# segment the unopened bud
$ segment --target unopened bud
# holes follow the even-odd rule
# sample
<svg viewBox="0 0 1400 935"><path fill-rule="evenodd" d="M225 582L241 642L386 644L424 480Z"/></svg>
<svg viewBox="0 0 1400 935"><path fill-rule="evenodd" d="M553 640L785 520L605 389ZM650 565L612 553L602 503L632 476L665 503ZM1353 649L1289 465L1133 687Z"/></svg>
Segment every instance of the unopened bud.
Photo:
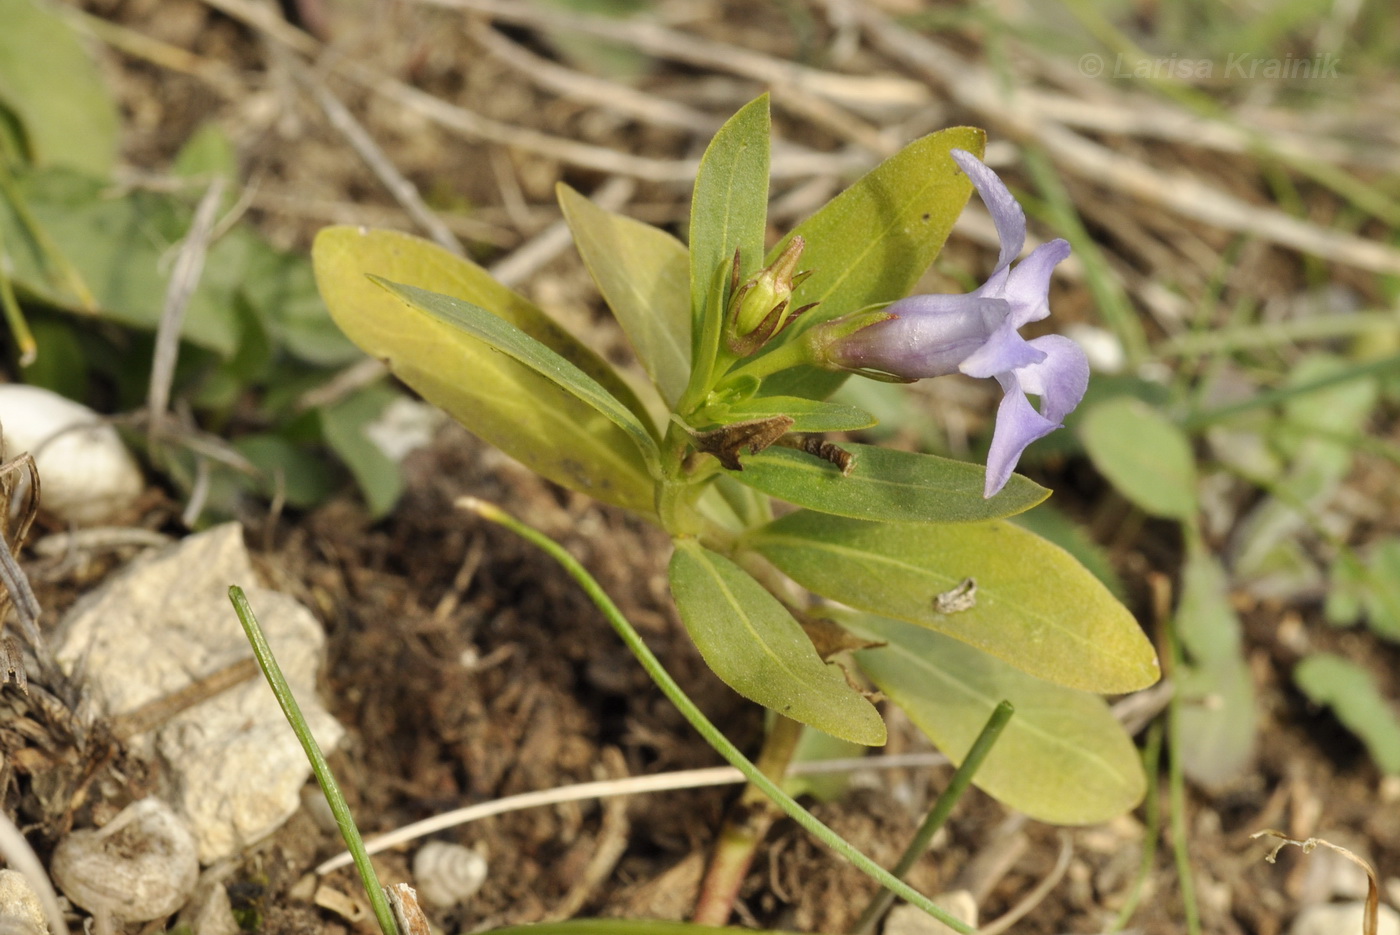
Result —
<svg viewBox="0 0 1400 935"><path fill-rule="evenodd" d="M801 236L794 236L774 262L734 289L726 314L725 338L729 349L740 357L750 356L811 305L793 310L791 303L793 291L810 275L811 271L795 272L805 243Z"/></svg>

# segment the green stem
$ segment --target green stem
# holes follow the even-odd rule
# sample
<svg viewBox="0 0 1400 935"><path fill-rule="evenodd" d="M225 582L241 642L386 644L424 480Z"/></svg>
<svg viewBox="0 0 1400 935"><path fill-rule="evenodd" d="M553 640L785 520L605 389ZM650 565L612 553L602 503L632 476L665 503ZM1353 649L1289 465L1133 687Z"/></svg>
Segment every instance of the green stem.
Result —
<svg viewBox="0 0 1400 935"><path fill-rule="evenodd" d="M718 840L691 920L697 924L722 925L730 918L740 888L755 855L758 846L781 813L776 804L753 784L746 787L727 818ZM795 754L803 729L801 724L789 718L775 716L755 765L761 773L775 782L781 782Z"/></svg>
<svg viewBox="0 0 1400 935"><path fill-rule="evenodd" d="M569 574L605 616L628 648L668 699L703 738L729 763L741 771L751 783L779 805L783 812L846 860L900 897L963 935L972 935L974 930L886 871L801 806L772 780L760 772L705 716L675 682L629 622L585 568L557 543L491 504L469 497L458 500L458 505L473 511L486 520L500 524L543 550Z"/></svg>
<svg viewBox="0 0 1400 935"><path fill-rule="evenodd" d="M1275 347L1313 340L1323 340L1355 336L1378 330L1400 326L1400 318L1392 311L1373 311L1342 315L1327 315L1263 324L1234 325L1212 330L1191 331L1160 342L1154 349L1155 354L1162 357L1222 354L1245 350Z"/></svg>
<svg viewBox="0 0 1400 935"><path fill-rule="evenodd" d="M1148 731L1143 753L1144 765L1149 787L1144 805L1144 823L1146 831L1139 871L1130 893L1109 932L1114 933L1124 930L1138 907L1155 863L1157 845L1160 834L1160 813L1158 779L1163 732L1162 721L1154 720Z"/></svg>
<svg viewBox="0 0 1400 935"><path fill-rule="evenodd" d="M918 859L926 853L934 836L943 825L995 744L1014 713L1014 706L1007 700L1002 700L994 710L946 788L939 796L891 873L902 880ZM852 929L853 935L866 935L874 930L875 923L889 909L895 895L886 888L874 896Z"/></svg>
<svg viewBox="0 0 1400 935"><path fill-rule="evenodd" d="M741 378L752 378L760 380L774 373L809 362L810 354L805 342L799 338L788 341L770 352L757 357L725 374L720 382Z"/></svg>
<svg viewBox="0 0 1400 935"><path fill-rule="evenodd" d="M1240 402L1195 414L1184 419L1181 426L1189 431L1197 430L1255 409L1269 407L1306 394L1365 377L1393 372L1400 366L1400 354L1395 354L1363 363L1347 370L1321 377L1303 384L1283 387L1259 393Z"/></svg>
<svg viewBox="0 0 1400 935"><path fill-rule="evenodd" d="M1196 901L1188 843L1185 784L1182 760L1183 743L1181 733L1181 702L1179 692L1173 692L1167 708L1168 731L1168 780L1170 819L1174 857L1178 875L1187 935L1200 935L1201 930L1198 905ZM1163 630L1170 669L1166 674L1169 679L1182 662L1180 645L1171 626Z"/></svg>
<svg viewBox="0 0 1400 935"><path fill-rule="evenodd" d="M398 935L398 929L390 906L365 849L363 841L345 800L325 759L267 642L264 634L242 589L232 585L228 593L258 663L273 693L309 760L356 867L380 928L384 935Z"/></svg>

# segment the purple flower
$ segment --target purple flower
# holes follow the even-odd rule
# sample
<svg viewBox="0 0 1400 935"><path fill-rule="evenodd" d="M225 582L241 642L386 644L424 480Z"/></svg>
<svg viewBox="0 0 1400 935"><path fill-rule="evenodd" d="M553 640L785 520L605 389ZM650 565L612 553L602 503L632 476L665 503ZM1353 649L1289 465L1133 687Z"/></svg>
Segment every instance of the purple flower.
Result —
<svg viewBox="0 0 1400 935"><path fill-rule="evenodd" d="M952 150L952 159L966 172L994 219L1000 242L999 262L986 283L965 296L940 294L911 296L877 311L858 312L809 331L809 346L817 364L881 378L907 381L959 372L975 377L994 377L1004 389L987 462L984 496L991 497L1005 485L1027 445L1061 427L1064 417L1082 400L1090 373L1084 352L1069 338L1053 334L1027 341L1017 332L1026 324L1049 316L1048 291L1052 269L1069 255L1070 245L1061 238L1042 245L1013 267L1012 262L1025 246L1025 213L995 173L969 152ZM1039 396L1039 412L1027 400L1027 393Z"/></svg>

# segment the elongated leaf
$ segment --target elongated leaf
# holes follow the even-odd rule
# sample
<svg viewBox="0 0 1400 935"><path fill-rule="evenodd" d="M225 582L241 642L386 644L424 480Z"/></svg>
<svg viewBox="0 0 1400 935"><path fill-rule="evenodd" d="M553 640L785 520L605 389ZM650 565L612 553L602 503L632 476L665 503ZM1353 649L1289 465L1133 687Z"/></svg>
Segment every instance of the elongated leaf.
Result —
<svg viewBox="0 0 1400 935"><path fill-rule="evenodd" d="M814 271L794 294L793 307L819 302L780 337L783 344L809 327L872 304L894 301L907 295L938 254L972 190L971 183L948 155L954 147L982 155L986 133L978 129L958 126L916 140L872 170L795 229L768 254L770 263L794 235L802 235L808 243L798 267ZM766 381L765 392L823 399L840 385L845 375L803 366L780 373Z"/></svg>
<svg viewBox="0 0 1400 935"><path fill-rule="evenodd" d="M552 350L503 319L474 304L445 295L371 276L372 280L400 296L412 306L466 333L523 364L595 409L628 435L654 474L659 474L659 451L654 437L638 417L594 379Z"/></svg>
<svg viewBox="0 0 1400 935"><path fill-rule="evenodd" d="M737 480L770 495L816 511L858 519L918 523L968 523L1011 516L1035 506L1050 494L1046 489L1016 474L1001 492L988 500L983 497L984 467L934 456L858 444L840 445L855 457L849 475L843 476L837 466L814 456L788 448L774 447L742 457L743 471L729 473Z"/></svg>
<svg viewBox="0 0 1400 935"><path fill-rule="evenodd" d="M697 338L703 329L699 321L705 313L707 296L717 269L729 269L737 249L740 256L740 280L759 268L764 246L767 212L771 125L767 93L739 109L717 132L701 160L693 192L689 230L690 252L691 311Z"/></svg>
<svg viewBox="0 0 1400 935"><path fill-rule="evenodd" d="M691 338L689 255L684 245L663 230L601 208L563 183L557 185L557 196L579 251L602 295L628 337L642 365L668 405L673 407L686 385L690 372Z"/></svg>
<svg viewBox="0 0 1400 935"><path fill-rule="evenodd" d="M1154 408L1135 398L1119 397L1094 406L1084 415L1079 430L1083 443L1095 465L1125 497L1149 514L1174 519L1189 519L1197 510L1195 461L1189 440L1183 431Z"/></svg>
<svg viewBox="0 0 1400 935"><path fill-rule="evenodd" d="M854 406L794 397L765 397L753 398L726 406L723 418L715 421L736 421L782 415L787 415L794 420L790 431L815 433L859 430L877 424L874 416Z"/></svg>
<svg viewBox="0 0 1400 935"><path fill-rule="evenodd" d="M1294 670L1293 679L1300 689L1317 704L1330 706L1339 720L1364 742L1380 770L1389 775L1400 775L1400 723L1392 704L1382 694L1372 674L1366 669L1342 657L1327 653L1318 653L1303 659Z"/></svg>
<svg viewBox="0 0 1400 935"><path fill-rule="evenodd" d="M859 666L954 763L960 763L992 711L1003 698L1010 701L1017 711L977 774L974 783L1005 804L1041 821L1072 825L1099 823L1117 817L1139 803L1145 791L1145 778L1137 750L1102 698L1035 678L957 640L908 624L868 614L842 614L839 621L861 636L886 641L886 646L857 652Z"/></svg>
<svg viewBox="0 0 1400 935"><path fill-rule="evenodd" d="M400 392L383 385L372 385L320 411L321 427L327 444L350 470L369 508L371 516L377 519L387 515L403 491L404 483L398 464L374 443L367 431L371 423L380 418L387 406L402 396Z"/></svg>
<svg viewBox="0 0 1400 935"><path fill-rule="evenodd" d="M855 608L914 623L966 642L1030 674L1072 688L1105 693L1133 691L1150 685L1160 677L1155 652L1130 613L1087 571L1065 551L1004 520L960 525L871 523L800 510L746 535L743 545L754 549L807 589ZM975 604L955 612L938 612L936 597L955 591L969 576L975 581Z"/></svg>
<svg viewBox="0 0 1400 935"><path fill-rule="evenodd" d="M400 234L343 227L321 230L312 249L317 281L336 324L364 351L387 362L394 374L477 434L547 478L610 503L646 513L653 511L654 484L633 438L591 406L544 377L455 328L407 305L402 299L366 279L368 273L457 295L494 312L581 367L617 397L618 378L606 375L609 368L526 301L493 281L480 269L427 242Z"/></svg>
<svg viewBox="0 0 1400 935"><path fill-rule="evenodd" d="M885 726L874 706L849 685L836 667L824 663L796 620L766 589L731 561L688 539L678 539L669 570L671 586L682 620L709 667L736 692L783 715L843 739L869 746L885 743Z"/></svg>
<svg viewBox="0 0 1400 935"><path fill-rule="evenodd" d="M1363 580L1365 588L1362 600L1368 624L1375 633L1393 642L1400 641L1400 538L1391 537L1373 545L1373 550L1365 569Z"/></svg>
<svg viewBox="0 0 1400 935"><path fill-rule="evenodd" d="M37 166L66 166L105 180L117 157L120 119L116 105L100 71L72 29L48 2L37 0L0 0L0 99L0 104L17 116L30 159Z"/></svg>
<svg viewBox="0 0 1400 935"><path fill-rule="evenodd" d="M1173 625L1187 657L1174 675L1181 701L1181 759L1186 776L1208 788L1219 789L1246 771L1252 761L1257 729L1254 694L1249 667L1244 657L1242 625L1229 602L1226 573L1217 560L1200 544L1189 541L1188 554L1182 573L1182 594Z"/></svg>

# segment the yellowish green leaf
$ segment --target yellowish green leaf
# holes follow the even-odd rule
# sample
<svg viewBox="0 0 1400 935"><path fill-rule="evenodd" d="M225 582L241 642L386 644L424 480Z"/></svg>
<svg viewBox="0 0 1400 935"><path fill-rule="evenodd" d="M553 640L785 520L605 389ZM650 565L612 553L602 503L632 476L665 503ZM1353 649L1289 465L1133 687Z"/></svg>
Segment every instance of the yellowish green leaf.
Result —
<svg viewBox="0 0 1400 935"><path fill-rule="evenodd" d="M689 255L684 245L663 230L601 208L562 182L557 188L557 197L580 253L602 295L631 342L640 362L670 407L676 403L689 378L691 353L689 282Z"/></svg>
<svg viewBox="0 0 1400 935"><path fill-rule="evenodd" d="M743 696L781 714L839 738L869 746L885 743L885 725L872 704L848 684L839 669L824 662L796 620L767 590L733 562L688 539L677 539L669 570L672 590L682 620L708 666L728 685Z"/></svg>
<svg viewBox="0 0 1400 935"><path fill-rule="evenodd" d="M1152 685L1160 676L1156 653L1133 617L1098 580L1064 550L1005 520L961 525L872 523L801 510L749 533L743 541L807 589L850 606L916 624L966 642L1034 676L1072 688L1103 693L1129 692ZM966 595L969 577L976 589Z"/></svg>
<svg viewBox="0 0 1400 935"><path fill-rule="evenodd" d="M908 624L872 615L847 613L838 619L858 635L887 642L885 646L857 652L859 666L955 764L961 762L995 707L1004 699L1012 703L1016 712L973 780L976 785L1005 804L1038 820L1065 825L1094 824L1112 819L1134 807L1144 796L1146 781L1137 749L1100 696L1039 680L957 640Z"/></svg>
<svg viewBox="0 0 1400 935"><path fill-rule="evenodd" d="M938 254L972 191L971 183L948 155L954 147L982 156L986 133L977 128L955 127L916 140L880 164L795 229L768 253L770 263L796 234L808 242L798 267L814 271L793 295L794 308L817 302L781 336L778 345L792 339L809 327L869 305L894 301L907 295ZM803 366L774 375L765 383L765 393L824 398L839 386L846 375Z"/></svg>
<svg viewBox="0 0 1400 935"><path fill-rule="evenodd" d="M633 438L596 409L539 374L458 329L416 309L366 278L373 275L454 296L489 310L565 358L639 413L642 407L609 367L524 299L490 278L482 269L423 240L394 232L335 227L319 233L312 250L318 285L334 320L363 351L385 362L398 377L484 439L550 480L613 504L649 514L653 511L654 486Z"/></svg>

